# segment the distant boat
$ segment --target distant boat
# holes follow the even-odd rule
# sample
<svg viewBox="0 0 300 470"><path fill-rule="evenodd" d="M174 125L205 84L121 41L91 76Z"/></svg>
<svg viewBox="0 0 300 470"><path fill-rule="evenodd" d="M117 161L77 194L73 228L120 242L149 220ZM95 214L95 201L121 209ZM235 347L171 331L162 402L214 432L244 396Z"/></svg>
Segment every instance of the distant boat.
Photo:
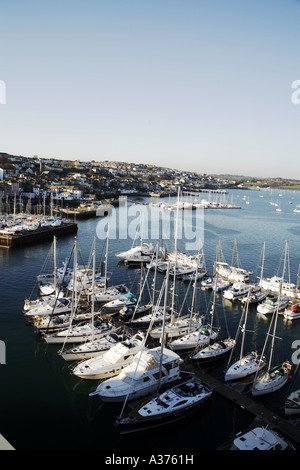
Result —
<svg viewBox="0 0 300 470"><path fill-rule="evenodd" d="M293 212L298 213L300 213L300 205L297 205L295 209L294 208Z"/></svg>

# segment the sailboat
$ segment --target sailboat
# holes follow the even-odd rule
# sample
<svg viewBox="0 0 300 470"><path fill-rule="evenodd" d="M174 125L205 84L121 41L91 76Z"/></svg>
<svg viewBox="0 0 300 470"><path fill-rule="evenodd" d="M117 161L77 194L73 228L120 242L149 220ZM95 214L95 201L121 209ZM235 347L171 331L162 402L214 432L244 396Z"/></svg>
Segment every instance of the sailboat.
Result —
<svg viewBox="0 0 300 470"><path fill-rule="evenodd" d="M278 366L273 367L273 359L275 342L279 307L281 293L281 289L280 287L279 295L277 303L277 307L273 315L268 332L266 338L265 344L263 350L263 355L270 337L271 337L271 347L268 365L267 370L260 376L257 372L251 391L254 396L262 395L277 391L284 386L287 382L291 368L289 361L285 361ZM284 261L283 274L282 279L284 279L285 268L286 264L286 255ZM272 323L274 324L273 329L273 334L270 333L271 329Z"/></svg>
<svg viewBox="0 0 300 470"><path fill-rule="evenodd" d="M298 289L299 271L298 272L297 281L297 285L291 282L290 278L289 259L289 250L288 241L286 241L283 256L286 261L287 267L286 271L288 272L288 280L286 280L277 274L271 277L262 277L259 284L261 288L277 296L280 288L282 296L289 298L296 299L300 299L300 290Z"/></svg>
<svg viewBox="0 0 300 470"><path fill-rule="evenodd" d="M264 357L259 356L256 351L251 351L244 356L244 346L247 321L248 314L249 302L247 302L244 307L240 322L237 331L235 342L237 345L237 341L240 331L242 331L242 341L239 358L236 362L229 366L232 358L232 353L229 359L227 369L225 373L225 380L226 382L238 380L256 373L257 371L262 369L265 365L265 361ZM234 349L232 349L233 354Z"/></svg>
<svg viewBox="0 0 300 470"><path fill-rule="evenodd" d="M142 302L145 289L147 284L147 280L149 272L149 269L146 274L143 280L144 270L143 263L141 263L140 272L139 295L137 302L132 305L124 305L119 312L120 319L125 322L137 316L142 316L140 315L145 314L151 310L153 305L151 301L147 303Z"/></svg>
<svg viewBox="0 0 300 470"><path fill-rule="evenodd" d="M91 341L87 341L74 347L59 352L63 359L67 361L72 361L83 360L87 359L103 354L118 343L125 341L132 337L132 332L122 326L121 327L101 338Z"/></svg>
<svg viewBox="0 0 300 470"><path fill-rule="evenodd" d="M158 382L162 385L174 383L180 378L180 370L179 366L182 361L176 353L164 347L163 337L162 339L162 346L154 348L142 348L134 357L133 362L122 370L118 375L103 381L97 386L96 390L90 393L90 396L99 396L105 402L124 402L124 400L132 400L153 393L157 390ZM168 265L165 289L164 312L166 312L166 305L168 289L169 265Z"/></svg>
<svg viewBox="0 0 300 470"><path fill-rule="evenodd" d="M51 334L45 334L44 339L48 344L59 343L76 343L95 339L103 336L116 329L111 322L101 319L101 316L95 314L94 309L94 302L92 302L92 317L90 322L80 325L71 326L64 330ZM72 294L72 316L74 317L78 307L77 289L75 288ZM75 237L74 248L74 280L76 279L77 255L77 240ZM94 240L93 255L94 259L93 266L93 279L95 279L95 238Z"/></svg>
<svg viewBox="0 0 300 470"><path fill-rule="evenodd" d="M234 282L248 282L252 273L251 271L248 271L238 266L234 266L234 262L235 254L237 251L237 245L235 239L234 244L231 266L224 261L217 261L216 266L216 273L224 278L229 281ZM221 253L221 247L220 249L220 255ZM219 244L220 247L220 241ZM223 259L223 254L222 257Z"/></svg>
<svg viewBox="0 0 300 470"><path fill-rule="evenodd" d="M194 309L195 300L196 292L196 281L195 279L191 305L190 318L189 329L188 333L183 336L177 338L170 342L169 345L170 348L175 351L185 351L205 346L212 340L218 336L218 330L213 329L202 320L198 319L199 324L198 328L191 328L192 323L191 322L195 314Z"/></svg>
<svg viewBox="0 0 300 470"><path fill-rule="evenodd" d="M192 361L198 363L200 366L202 363L209 362L222 358L231 351L235 344L234 338L226 337L228 338L211 340L208 346L202 348L196 349L190 358ZM211 315L211 322L210 327L212 331L213 326L213 322L215 310L216 298L216 291L214 291L212 305L210 313Z"/></svg>

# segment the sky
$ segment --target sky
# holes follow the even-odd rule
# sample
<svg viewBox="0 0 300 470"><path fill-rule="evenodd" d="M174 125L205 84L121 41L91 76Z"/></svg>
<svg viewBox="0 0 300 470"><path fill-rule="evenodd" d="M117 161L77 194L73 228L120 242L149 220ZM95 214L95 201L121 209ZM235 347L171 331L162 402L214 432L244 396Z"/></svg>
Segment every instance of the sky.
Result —
<svg viewBox="0 0 300 470"><path fill-rule="evenodd" d="M278 177L300 179L300 0L33 0L0 0L0 151L16 155L89 161L123 161L150 164L202 173L245 175L259 177Z"/></svg>

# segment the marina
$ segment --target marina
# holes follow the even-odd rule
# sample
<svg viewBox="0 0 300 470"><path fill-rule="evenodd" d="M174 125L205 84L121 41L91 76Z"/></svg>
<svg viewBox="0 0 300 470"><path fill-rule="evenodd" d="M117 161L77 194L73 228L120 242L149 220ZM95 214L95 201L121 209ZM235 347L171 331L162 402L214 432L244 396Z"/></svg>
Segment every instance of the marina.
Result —
<svg viewBox="0 0 300 470"><path fill-rule="evenodd" d="M218 449L233 435L248 428L256 418L264 425L274 426L296 447L300 445L300 428L294 415L292 420L283 413L286 395L299 387L293 345L300 333L300 323L286 319L283 310L278 313L276 336L281 337L275 350L282 362L289 360L292 365L286 385L276 392L262 397L254 397L251 392L252 381L248 378L233 384L225 382L225 370L237 359L238 349L216 360L198 364L190 359L195 348L172 348L180 331L185 342L186 328L174 328L178 318L178 325L186 326L183 319L193 319L195 329L203 326L209 343L211 326L222 337L235 338L245 307L245 291L243 300L226 298L222 291L201 288L202 279L186 281L183 274L178 276L170 268L170 263L176 263L173 235L176 231L176 211L172 211L172 237L162 241L167 254L167 270L146 269L150 259L130 266L117 255L130 251L134 241L137 247L140 240L111 238L96 241L96 258L93 262L91 253L98 220L94 218L77 221L77 231L57 240L57 267L61 268L68 259L71 278L74 267L70 260L75 246L74 240L78 240L78 263L85 264L89 275L102 265L97 284L90 278L81 303L84 308L80 313L83 325L88 315L98 317L103 321L103 338L123 326L136 333L143 312L131 321L130 316L122 318L121 308L102 311L103 303L91 300L105 290L105 278L108 286L126 286L128 292L134 294L132 314L139 305L157 304L168 320L160 325L144 326L142 339L147 337L146 347L153 353L144 355L145 369L147 361L156 358L155 375L166 364L177 361L174 379L181 373L192 374L212 389L211 399L201 412L189 414L165 433L163 425L151 433L122 435L114 424L125 406L124 398L131 390L125 387L121 401L109 398L103 400L95 391L102 383L101 394L107 380L115 387L116 377L101 378L105 348L97 360L85 356L92 347L82 348L86 341L72 345L72 333L64 347L65 337L59 342L47 340L47 335L38 333L23 311L25 298L34 302L39 295L37 277L53 272L53 266L45 267L53 237L53 232L48 243L27 244L16 250L0 249L2 293L5 309L1 308L2 339L6 345L6 364L2 366L5 399L0 405L3 418L1 432L15 449L65 449L80 448L99 449L106 452L116 449L135 451L155 449L172 450L184 449L193 452ZM299 198L297 193L287 193L282 196L282 214L266 210L268 191L261 199L257 190L251 197L251 204L242 201L243 191L234 191L234 198L240 201L241 211L206 211L203 250L207 271L206 278L213 273L220 239L225 260L230 260L236 243L241 266L250 274L245 283L256 285L261 275L261 252L265 241L264 278L282 274L281 259L287 238L289 242L289 276L296 288L299 259L297 250L299 221L292 209L287 214L288 200ZM266 335L273 321L272 314L264 315L257 311L258 304L249 302L245 350L262 352ZM133 369L124 346L119 345L106 360L113 361L120 356L126 374L133 375ZM153 332L173 332L166 339L165 361L159 367L159 334ZM95 331L95 340L102 344L93 327L83 330L77 325L74 331L86 332L89 341ZM156 240L142 238L143 242L152 247L152 264L155 260ZM70 352L74 345L85 358L72 361ZM71 284L67 283L59 295L72 296ZM27 433L23 432L32 413L34 424ZM184 252L185 239L178 239L178 253ZM213 297L215 301L213 322L209 316ZM12 414L18 422L17 432L10 418ZM92 378L97 363L97 379ZM22 383L22 398L19 394L19 383ZM265 231L265 221L272 230ZM275 294L270 291L267 298L273 298ZM150 287L147 295L145 287L148 283ZM236 345L242 340L236 335ZM171 375L174 365L168 367ZM42 419L47 413L47 423ZM110 324L117 328L110 331ZM173 395L175 402L182 403ZM279 223L278 217L285 217ZM130 400L130 407L136 402ZM176 205L176 197L171 203ZM217 423L217 431L212 423Z"/></svg>
<svg viewBox="0 0 300 470"><path fill-rule="evenodd" d="M42 228L38 228L32 231L24 233L12 234L5 234L0 232L0 248L12 248L21 247L27 245L31 245L42 242L52 240L54 236L61 237L71 235L76 233L78 229L78 225L74 222L70 222L66 223L65 222L56 227Z"/></svg>

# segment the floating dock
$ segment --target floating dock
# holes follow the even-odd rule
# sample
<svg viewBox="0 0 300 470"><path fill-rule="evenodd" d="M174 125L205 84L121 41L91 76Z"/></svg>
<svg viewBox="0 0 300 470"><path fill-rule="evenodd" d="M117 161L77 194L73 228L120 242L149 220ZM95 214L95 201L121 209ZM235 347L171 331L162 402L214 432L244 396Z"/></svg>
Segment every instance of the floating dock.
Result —
<svg viewBox="0 0 300 470"><path fill-rule="evenodd" d="M75 223L69 222L71 223L63 223L59 226L47 228L46 229L40 228L36 230L26 232L13 235L0 235L0 247L5 248L10 248L21 247L26 245L30 245L41 242L45 241L52 240L54 236L59 237L70 235L76 233L78 229L78 225Z"/></svg>
<svg viewBox="0 0 300 470"><path fill-rule="evenodd" d="M300 444L300 429L289 421L278 415L261 404L255 401L226 384L208 374L201 369L199 369L198 376L206 383L212 386L215 392L220 394L225 398L229 400L234 404L244 410L254 415L255 417L260 419L262 423L271 425L279 430L279 431L296 444Z"/></svg>

